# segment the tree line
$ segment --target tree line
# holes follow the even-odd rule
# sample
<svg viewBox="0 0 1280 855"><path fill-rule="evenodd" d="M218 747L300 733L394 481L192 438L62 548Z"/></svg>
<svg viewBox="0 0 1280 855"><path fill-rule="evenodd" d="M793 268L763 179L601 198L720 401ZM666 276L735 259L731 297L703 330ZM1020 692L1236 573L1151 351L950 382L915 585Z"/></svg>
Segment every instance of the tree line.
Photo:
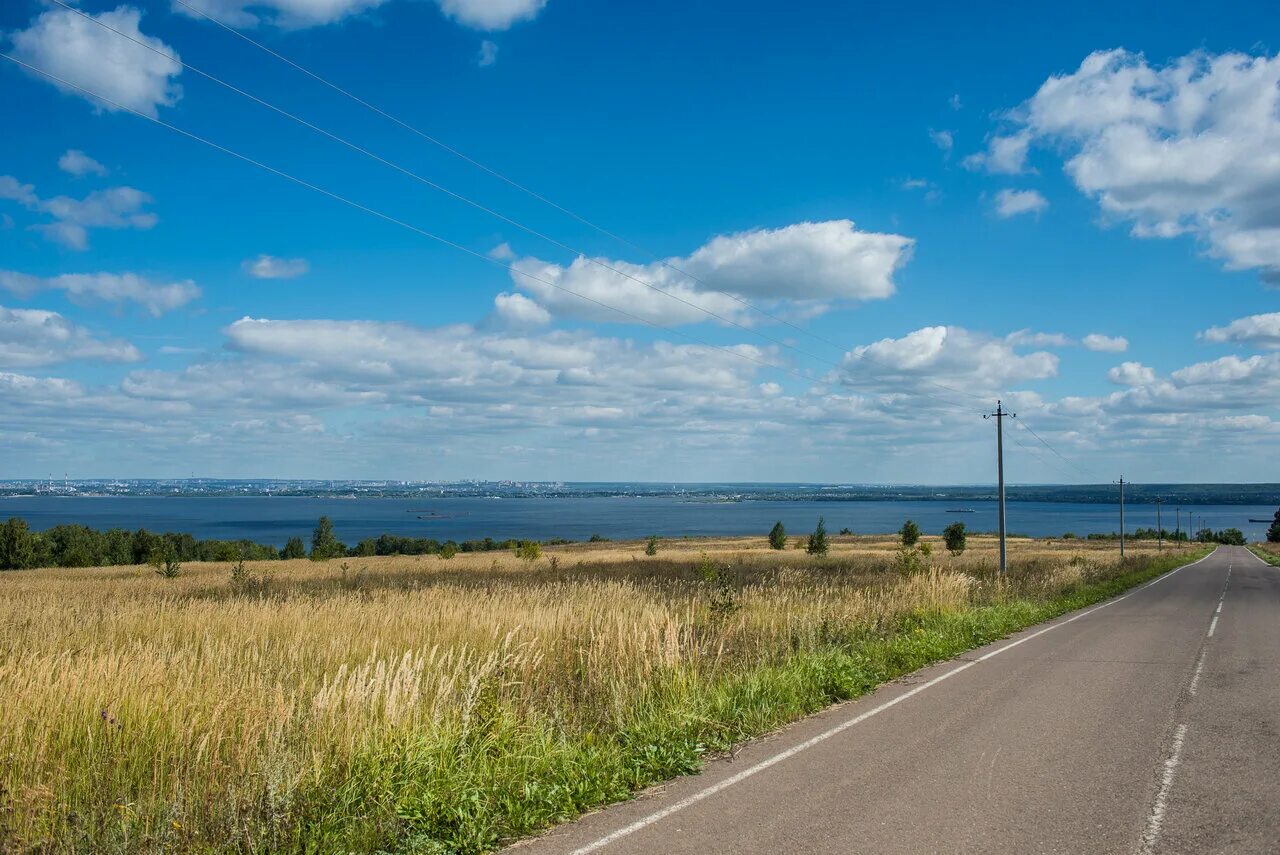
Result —
<svg viewBox="0 0 1280 855"><path fill-rule="evenodd" d="M197 539L189 533L154 533L142 528L135 531L119 528L102 531L78 524L61 524L40 532L32 530L24 519L15 517L0 525L0 571L44 567L88 567L212 561L223 562L300 559L308 557L317 560L351 556L440 555L447 558L460 552L486 552L518 549L523 541L487 538L461 541L406 537L387 534L359 541L353 548L337 539L330 518L320 517L308 548L301 537L290 538L283 548L247 540ZM558 538L547 541L552 544L572 542Z"/></svg>

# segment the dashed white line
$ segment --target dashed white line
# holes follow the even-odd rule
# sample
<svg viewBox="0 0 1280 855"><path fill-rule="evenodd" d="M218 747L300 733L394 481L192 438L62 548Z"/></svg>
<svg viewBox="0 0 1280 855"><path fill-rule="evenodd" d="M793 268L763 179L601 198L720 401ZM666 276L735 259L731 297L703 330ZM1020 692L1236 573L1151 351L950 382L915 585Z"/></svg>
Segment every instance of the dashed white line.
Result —
<svg viewBox="0 0 1280 855"><path fill-rule="evenodd" d="M1182 751L1185 740L1187 728L1187 724L1180 724L1175 731L1170 754L1165 762L1159 790L1144 832L1141 853L1148 855L1152 853L1161 831L1167 810L1168 800L1178 765L1180 764Z"/></svg>
<svg viewBox="0 0 1280 855"><path fill-rule="evenodd" d="M1207 637L1211 638L1214 636L1219 617L1218 615L1215 615L1212 620L1207 633Z"/></svg>
<svg viewBox="0 0 1280 855"><path fill-rule="evenodd" d="M1208 650L1206 646L1202 651L1195 667L1191 681L1188 687L1188 695L1195 696Z"/></svg>
<svg viewBox="0 0 1280 855"><path fill-rule="evenodd" d="M1213 556L1212 552L1202 558L1177 568L1127 593L1048 626L958 666L893 698L780 753L759 762L727 778L573 851L570 855L587 855L660 821L831 738L972 667L1055 629L1066 625L1124 600L1173 576L1182 570L1200 563Z"/></svg>

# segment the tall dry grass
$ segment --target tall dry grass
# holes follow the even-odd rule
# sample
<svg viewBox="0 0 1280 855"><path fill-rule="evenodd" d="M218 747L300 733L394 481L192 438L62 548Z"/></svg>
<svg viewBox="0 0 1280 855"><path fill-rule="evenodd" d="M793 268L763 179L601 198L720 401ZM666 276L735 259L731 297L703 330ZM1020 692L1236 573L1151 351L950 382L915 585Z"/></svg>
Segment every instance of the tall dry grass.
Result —
<svg viewBox="0 0 1280 855"><path fill-rule="evenodd" d="M670 774L688 771L701 751L717 749L884 678L881 672L819 674L831 655L894 642L906 622L1014 602L1036 603L1146 565L1140 556L1122 569L1105 545L1037 541L1016 544L1012 580L992 579L993 545L980 539L959 559L935 547L928 571L905 576L894 571L895 548L887 539L836 539L833 555L821 560L740 540L662 543L657 557L644 558L642 543L560 548L532 565L503 554L251 564L257 583L232 587L227 565L188 565L178 579L163 579L145 567L0 573L0 849L7 852L336 851L479 851ZM724 569L727 608L697 570L703 553ZM833 680L855 680L845 688L823 688Z"/></svg>

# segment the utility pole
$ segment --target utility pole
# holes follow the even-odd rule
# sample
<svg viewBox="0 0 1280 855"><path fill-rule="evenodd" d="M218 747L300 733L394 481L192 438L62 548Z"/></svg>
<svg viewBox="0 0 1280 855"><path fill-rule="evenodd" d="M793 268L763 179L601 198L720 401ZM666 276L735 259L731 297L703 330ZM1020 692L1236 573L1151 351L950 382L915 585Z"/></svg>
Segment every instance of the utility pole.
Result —
<svg viewBox="0 0 1280 855"><path fill-rule="evenodd" d="M1157 508L1157 522L1158 544L1158 550L1162 552L1163 546L1163 532L1161 522L1161 506L1163 502L1163 498L1157 497L1155 501Z"/></svg>
<svg viewBox="0 0 1280 855"><path fill-rule="evenodd" d="M1119 505L1120 511L1120 556L1122 560L1124 556L1125 540L1124 515L1124 480L1122 475L1119 481L1119 495L1120 501Z"/></svg>
<svg viewBox="0 0 1280 855"><path fill-rule="evenodd" d="M995 418L997 429L997 448L999 539L999 572L1002 577L1007 573L1005 489L1003 459L1002 421L1006 417L1016 418L1016 414L1003 411L1001 401L998 400L995 414L984 414L984 419Z"/></svg>

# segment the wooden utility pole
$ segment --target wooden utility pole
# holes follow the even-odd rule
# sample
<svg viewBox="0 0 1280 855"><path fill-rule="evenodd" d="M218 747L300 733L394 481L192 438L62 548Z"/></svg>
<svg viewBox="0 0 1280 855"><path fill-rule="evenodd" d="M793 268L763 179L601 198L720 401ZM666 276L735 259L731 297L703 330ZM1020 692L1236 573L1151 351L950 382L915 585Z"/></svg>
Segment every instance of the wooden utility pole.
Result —
<svg viewBox="0 0 1280 855"><path fill-rule="evenodd" d="M997 429L997 463L998 487L999 572L1002 577L1007 571L1006 528L1006 511L1003 454L1002 421L1006 417L1016 418L1016 414L1003 411L1001 401L998 400L995 414L984 414L984 418L995 418Z"/></svg>
<svg viewBox="0 0 1280 855"><path fill-rule="evenodd" d="M1123 560L1125 549L1124 503L1124 480L1122 475L1119 481L1119 497L1120 501L1119 505L1120 515L1120 556Z"/></svg>
<svg viewBox="0 0 1280 855"><path fill-rule="evenodd" d="M1163 502L1163 498L1157 497L1155 501L1157 508L1157 523L1158 545L1158 550L1162 551L1163 547L1163 531L1161 523L1161 506Z"/></svg>

